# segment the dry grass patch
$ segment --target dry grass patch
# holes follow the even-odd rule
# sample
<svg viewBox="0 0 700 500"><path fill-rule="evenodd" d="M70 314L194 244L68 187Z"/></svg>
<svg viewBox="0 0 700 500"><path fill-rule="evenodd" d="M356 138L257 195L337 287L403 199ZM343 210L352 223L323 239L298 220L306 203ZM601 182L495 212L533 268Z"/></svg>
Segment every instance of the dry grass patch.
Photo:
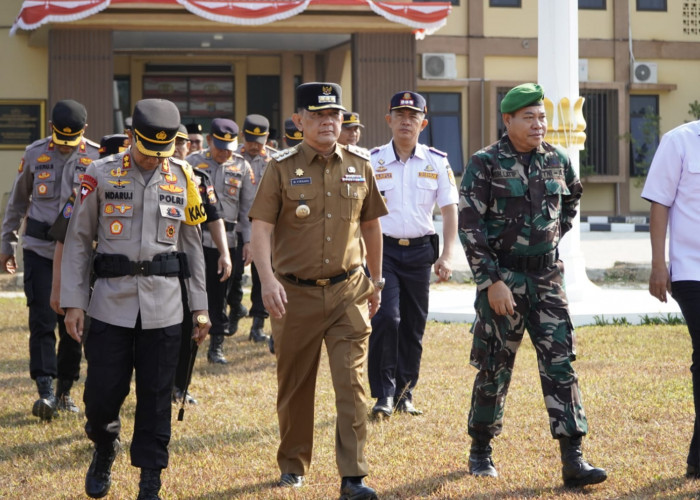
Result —
<svg viewBox="0 0 700 500"><path fill-rule="evenodd" d="M507 404L504 434L494 441L494 458L501 477L495 480L480 480L467 475L466 454L470 441L465 432L474 371L467 363L471 340L467 325L431 323L425 335L422 377L415 395L415 404L426 413L421 417L397 415L387 422L370 423L367 455L371 466L368 481L384 499L598 498L697 498L700 483L684 480L685 458L692 427L692 398L689 369L691 344L684 326L609 326L579 328L577 362L591 433L584 441L585 456L596 465L607 468L609 481L583 490L565 490L561 485L557 443L550 438L533 349L529 341L523 342ZM338 497L339 480L335 466L333 393L324 352L317 388L315 451L307 485L297 492L272 487L279 475L275 459L278 442L275 363L266 346L246 341L251 319L241 321L241 332L224 343L229 366L208 365L205 357L206 343L199 352L191 391L201 404L186 409L184 422L176 422L177 409L174 405L170 468L164 471L162 496L166 499L322 499ZM23 299L0 299L0 328L4 341L0 361L0 382L3 404L0 410L0 498L83 498L84 475L91 457L91 445L83 431L84 417L62 417L46 425L30 415L36 392L28 374L27 314ZM139 471L129 465L129 452L135 401L132 391L122 410L124 451L118 455L113 471L113 485L109 499L136 498ZM72 393L82 408L82 381Z"/></svg>

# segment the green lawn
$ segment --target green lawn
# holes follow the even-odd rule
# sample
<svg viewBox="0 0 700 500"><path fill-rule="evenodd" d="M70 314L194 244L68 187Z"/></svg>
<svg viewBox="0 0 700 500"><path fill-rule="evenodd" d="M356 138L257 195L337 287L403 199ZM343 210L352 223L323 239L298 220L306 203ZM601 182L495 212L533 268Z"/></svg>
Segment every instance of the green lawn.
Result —
<svg viewBox="0 0 700 500"><path fill-rule="evenodd" d="M591 462L608 470L609 481L586 489L569 491L562 487L557 443L551 439L538 379L534 352L529 341L523 342L510 392L503 435L494 441L494 458L501 477L492 480L468 476L466 454L470 441L465 430L474 371L467 363L471 340L467 325L430 323L425 335L422 376L414 396L416 405L426 413L421 417L397 415L387 422L370 424L366 453L371 467L368 482L383 498L401 499L416 498L450 499L477 498L695 498L700 492L700 483L684 479L686 450L692 427L692 397L689 372L690 342L684 326L605 326L578 329L578 369L591 431L584 443L584 454ZM278 498L318 499L337 498L339 485L334 458L334 419L333 394L324 353L317 390L315 454L305 487L295 492L272 487L279 476L275 458L278 441L274 358L265 346L247 342L250 319L241 322L241 334L226 340L225 350L229 366L208 366L203 347L197 361L191 392L201 403L186 410L184 422L176 422L178 408L174 406L170 467L163 473L163 499ZM0 330L4 341L0 359L0 385L3 403L0 409L0 498L21 499L84 498L84 474L91 458L91 442L84 436L84 416L58 418L47 425L30 415L36 392L28 374L27 314L23 299L0 299ZM113 484L109 498L136 498L139 471L129 465L129 450L135 402L133 389L122 410L124 451L119 454L113 468ZM84 370L73 394L81 407Z"/></svg>

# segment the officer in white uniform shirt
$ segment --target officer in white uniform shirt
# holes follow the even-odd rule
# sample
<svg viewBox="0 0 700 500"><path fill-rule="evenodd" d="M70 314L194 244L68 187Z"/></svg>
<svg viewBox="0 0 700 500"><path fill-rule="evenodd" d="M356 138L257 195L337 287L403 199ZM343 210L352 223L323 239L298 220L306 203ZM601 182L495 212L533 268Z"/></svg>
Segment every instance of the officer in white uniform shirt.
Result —
<svg viewBox="0 0 700 500"><path fill-rule="evenodd" d="M416 415L423 413L413 406L413 391L418 380L422 350L422 341L428 310L430 278L433 265L439 282L449 280L451 276L451 252L457 233L457 211L458 195L453 174L445 153L418 143L418 137L427 124L425 99L419 94L403 90L392 97L386 120L392 132L392 141L371 151L371 162L379 190L386 201L389 213L380 218L384 240L382 274L385 279L381 308L372 320L372 331L369 342L368 375L372 397L378 399L371 413L376 418L388 418L394 410ZM439 255L439 240L432 221L434 206L437 202L443 217L444 250Z"/></svg>

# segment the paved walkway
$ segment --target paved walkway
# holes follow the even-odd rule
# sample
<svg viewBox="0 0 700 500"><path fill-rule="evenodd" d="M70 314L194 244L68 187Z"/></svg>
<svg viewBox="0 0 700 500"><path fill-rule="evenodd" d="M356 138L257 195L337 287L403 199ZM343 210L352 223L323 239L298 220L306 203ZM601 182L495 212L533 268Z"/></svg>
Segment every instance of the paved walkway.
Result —
<svg viewBox="0 0 700 500"><path fill-rule="evenodd" d="M575 326L594 324L599 319L626 318L630 323L639 324L645 316L654 317L680 316L680 309L677 303L671 298L668 303L662 303L650 295L644 284L640 283L626 288L615 285L599 287L587 281L581 285L575 294L569 294L577 299L570 302L570 311ZM581 232L580 247L588 274L612 268L618 263L625 263L631 266L650 266L651 251L648 233L638 232ZM429 319L453 322L473 322L475 315L473 305L477 289L472 285L443 284L431 286ZM455 241L454 256L454 274L463 278L471 275L461 245ZM441 226L438 220L435 228L441 233Z"/></svg>

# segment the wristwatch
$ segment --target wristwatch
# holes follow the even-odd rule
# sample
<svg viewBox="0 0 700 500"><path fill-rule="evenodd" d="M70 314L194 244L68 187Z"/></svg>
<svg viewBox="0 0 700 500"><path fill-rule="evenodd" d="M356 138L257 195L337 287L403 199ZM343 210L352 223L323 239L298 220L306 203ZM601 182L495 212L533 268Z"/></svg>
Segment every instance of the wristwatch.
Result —
<svg viewBox="0 0 700 500"><path fill-rule="evenodd" d="M380 291L383 290L383 289L385 285L385 279L383 278L381 278L377 280L371 279L373 280L371 280L375 288Z"/></svg>

